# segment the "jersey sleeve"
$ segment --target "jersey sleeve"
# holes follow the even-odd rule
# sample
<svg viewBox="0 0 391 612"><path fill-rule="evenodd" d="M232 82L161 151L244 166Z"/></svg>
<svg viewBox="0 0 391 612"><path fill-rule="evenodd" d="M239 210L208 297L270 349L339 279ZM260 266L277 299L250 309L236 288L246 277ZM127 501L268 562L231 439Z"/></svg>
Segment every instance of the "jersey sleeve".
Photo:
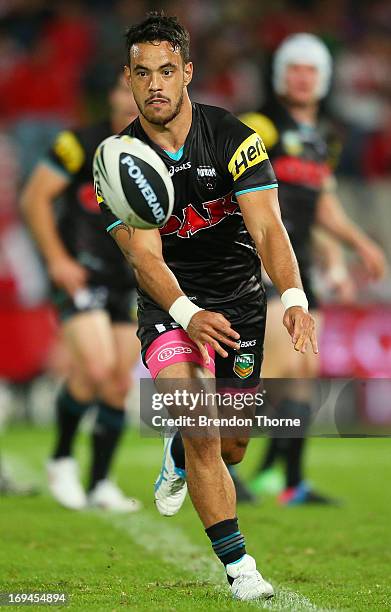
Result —
<svg viewBox="0 0 391 612"><path fill-rule="evenodd" d="M260 136L265 146L267 151L270 151L277 142L279 137L278 131L276 126L270 118L261 113L250 112L239 116L238 118L246 125Z"/></svg>
<svg viewBox="0 0 391 612"><path fill-rule="evenodd" d="M86 159L86 154L83 146L77 134L69 130L64 130L58 134L47 154L44 161L54 169L63 174L70 179L80 171L85 163Z"/></svg>
<svg viewBox="0 0 391 612"><path fill-rule="evenodd" d="M98 198L97 198L103 219L104 225L108 233L117 226L121 224L126 225L122 221L115 216L107 205L103 199L100 203Z"/></svg>
<svg viewBox="0 0 391 612"><path fill-rule="evenodd" d="M117 226L121 224L125 225L122 221L115 216L105 201L101 190L97 176L95 174L94 179L94 186L97 202L99 206L101 213L103 221L104 226L107 232L109 232Z"/></svg>
<svg viewBox="0 0 391 612"><path fill-rule="evenodd" d="M239 195L249 192L276 188L278 184L264 144L260 136L233 115L228 112L220 122L218 136L218 150L221 157L221 162L232 177L234 194Z"/></svg>

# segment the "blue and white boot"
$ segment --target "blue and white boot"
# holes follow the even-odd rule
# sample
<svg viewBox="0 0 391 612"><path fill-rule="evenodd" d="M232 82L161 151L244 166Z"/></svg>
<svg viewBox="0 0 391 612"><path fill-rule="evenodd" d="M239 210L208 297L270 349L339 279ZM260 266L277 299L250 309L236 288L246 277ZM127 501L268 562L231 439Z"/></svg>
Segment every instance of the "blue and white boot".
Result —
<svg viewBox="0 0 391 612"><path fill-rule="evenodd" d="M257 570L255 559L246 553L239 561L226 565L226 571L228 576L233 580L230 588L234 598L245 601L257 599L268 599L274 596L274 591L272 585L265 580Z"/></svg>
<svg viewBox="0 0 391 612"><path fill-rule="evenodd" d="M159 513L165 516L173 516L179 511L185 499L187 491L186 476L186 471L176 466L171 452L174 436L165 438L164 445L164 453L161 471L155 483L155 503Z"/></svg>

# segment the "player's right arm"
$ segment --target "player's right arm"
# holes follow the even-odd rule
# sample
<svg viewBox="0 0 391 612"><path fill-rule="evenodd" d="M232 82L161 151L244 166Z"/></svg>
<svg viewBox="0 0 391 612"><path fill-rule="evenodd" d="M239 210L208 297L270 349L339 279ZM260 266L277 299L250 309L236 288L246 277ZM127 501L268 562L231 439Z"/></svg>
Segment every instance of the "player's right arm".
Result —
<svg viewBox="0 0 391 612"><path fill-rule="evenodd" d="M59 155L56 164L49 165L49 162L43 161L38 164L26 184L21 195L21 205L27 223L47 264L49 275L53 282L67 291L71 296L86 284L87 272L68 252L58 232L54 211L54 200L65 191L71 180L71 174L62 169ZM74 163L69 167L76 168ZM70 159L68 151L68 163Z"/></svg>
<svg viewBox="0 0 391 612"><path fill-rule="evenodd" d="M26 221L47 264L49 276L56 285L65 289L68 294L73 295L86 284L87 271L68 253L58 232L53 207L54 200L66 189L69 180L49 167L44 163L40 163L32 173L22 193L21 203Z"/></svg>
<svg viewBox="0 0 391 612"><path fill-rule="evenodd" d="M158 230L137 230L119 222L112 227L109 232L115 240L134 271L140 288L165 310L169 312L176 301L180 298L185 298L185 308L187 299L174 275L165 262L163 257L161 237ZM205 310L200 310L192 315L186 329L189 336L198 346L205 362L208 363L209 359L205 344L209 344L218 353L225 358L228 354L220 343L223 343L237 350L240 346L234 341L239 339L239 334L232 329L230 323L221 314Z"/></svg>

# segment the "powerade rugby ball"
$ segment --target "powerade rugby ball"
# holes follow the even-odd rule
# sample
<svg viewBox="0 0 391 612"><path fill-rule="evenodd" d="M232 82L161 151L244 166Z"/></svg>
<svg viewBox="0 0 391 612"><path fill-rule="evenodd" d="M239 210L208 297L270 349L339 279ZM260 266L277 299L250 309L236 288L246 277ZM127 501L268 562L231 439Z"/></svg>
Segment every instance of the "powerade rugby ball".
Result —
<svg viewBox="0 0 391 612"><path fill-rule="evenodd" d="M138 139L127 136L114 135L107 138L99 145L95 153L93 164L93 170L96 192L99 199L103 199L115 216L126 224L136 228L149 229L163 227L171 215L174 203L174 187L168 171L164 163L153 149Z"/></svg>

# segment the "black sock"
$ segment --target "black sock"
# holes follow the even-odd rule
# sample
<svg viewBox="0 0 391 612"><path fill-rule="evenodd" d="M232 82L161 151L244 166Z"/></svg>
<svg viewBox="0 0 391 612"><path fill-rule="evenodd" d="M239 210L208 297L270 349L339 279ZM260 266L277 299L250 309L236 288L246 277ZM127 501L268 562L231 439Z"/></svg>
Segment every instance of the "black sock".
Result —
<svg viewBox="0 0 391 612"><path fill-rule="evenodd" d="M268 444L267 448L266 453L261 459L260 466L259 464L258 473L268 469L272 467L276 460L281 456L280 439L273 437L268 440Z"/></svg>
<svg viewBox="0 0 391 612"><path fill-rule="evenodd" d="M100 401L98 405L98 411L92 439L93 457L89 490L92 490L98 482L105 479L107 475L116 449L125 425L125 411L115 408Z"/></svg>
<svg viewBox="0 0 391 612"><path fill-rule="evenodd" d="M291 432L295 431L295 435L301 437L289 437L289 431L286 432L287 436L285 439L281 439L283 452L286 465L286 484L287 488L295 487L303 480L302 467L302 460L305 446L306 434L310 424L311 408L309 402L302 402L290 399L286 399L280 404L279 415L282 418L300 419L301 424L300 428L290 429Z"/></svg>
<svg viewBox="0 0 391 612"><path fill-rule="evenodd" d="M246 554L245 542L244 538L239 529L238 524L238 520L235 516L235 518L225 520L211 526L205 530L212 543L213 550L224 565L238 561L242 557ZM229 582L232 584L233 579L227 576Z"/></svg>
<svg viewBox="0 0 391 612"><path fill-rule="evenodd" d="M306 439L307 438L294 438L287 440L288 443L286 451L286 484L287 488L295 487L303 480L302 467L302 461Z"/></svg>
<svg viewBox="0 0 391 612"><path fill-rule="evenodd" d="M64 387L58 396L56 404L57 410L57 424L58 436L53 456L54 459L69 457L71 454L73 441L79 424L82 418L90 406L90 402L85 403L77 400L71 395L67 387Z"/></svg>
<svg viewBox="0 0 391 612"><path fill-rule="evenodd" d="M181 435L179 431L177 431L174 436L171 448L171 453L176 467L185 470L185 454L184 447Z"/></svg>

